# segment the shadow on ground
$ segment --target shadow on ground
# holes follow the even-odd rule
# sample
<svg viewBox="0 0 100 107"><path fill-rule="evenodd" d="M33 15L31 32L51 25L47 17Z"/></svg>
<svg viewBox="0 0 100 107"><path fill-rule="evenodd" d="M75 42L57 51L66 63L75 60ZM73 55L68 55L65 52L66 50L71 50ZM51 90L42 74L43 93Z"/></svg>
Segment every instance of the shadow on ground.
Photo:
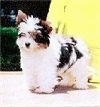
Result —
<svg viewBox="0 0 100 107"><path fill-rule="evenodd" d="M76 91L80 89L76 89L71 86L58 86L53 93L53 94L62 93L67 93L69 91ZM99 82L97 83L95 83L89 84L89 89L87 90L96 89L97 89L97 87L93 85L96 84L100 84ZM83 88L82 90L84 90Z"/></svg>

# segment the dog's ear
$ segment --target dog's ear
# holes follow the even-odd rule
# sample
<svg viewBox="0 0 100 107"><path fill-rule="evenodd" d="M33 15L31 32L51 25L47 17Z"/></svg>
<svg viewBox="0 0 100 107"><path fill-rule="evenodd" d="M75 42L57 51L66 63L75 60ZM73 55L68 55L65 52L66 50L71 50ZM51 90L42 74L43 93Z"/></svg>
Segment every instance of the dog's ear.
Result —
<svg viewBox="0 0 100 107"><path fill-rule="evenodd" d="M25 13L20 10L18 10L18 13L16 19L16 23L17 25L21 23L19 22L26 22L26 21L28 17Z"/></svg>
<svg viewBox="0 0 100 107"><path fill-rule="evenodd" d="M42 28L45 28L47 30L48 34L52 31L52 27L50 26L50 22L46 21L40 20L40 25L44 27Z"/></svg>

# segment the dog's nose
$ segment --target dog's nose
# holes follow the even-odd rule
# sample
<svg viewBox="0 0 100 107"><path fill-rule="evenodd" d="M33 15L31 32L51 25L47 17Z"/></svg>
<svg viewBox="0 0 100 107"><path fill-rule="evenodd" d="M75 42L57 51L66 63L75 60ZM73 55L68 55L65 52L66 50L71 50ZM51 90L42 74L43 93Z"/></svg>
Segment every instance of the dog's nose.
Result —
<svg viewBox="0 0 100 107"><path fill-rule="evenodd" d="M30 43L25 43L25 46L28 47L30 46Z"/></svg>

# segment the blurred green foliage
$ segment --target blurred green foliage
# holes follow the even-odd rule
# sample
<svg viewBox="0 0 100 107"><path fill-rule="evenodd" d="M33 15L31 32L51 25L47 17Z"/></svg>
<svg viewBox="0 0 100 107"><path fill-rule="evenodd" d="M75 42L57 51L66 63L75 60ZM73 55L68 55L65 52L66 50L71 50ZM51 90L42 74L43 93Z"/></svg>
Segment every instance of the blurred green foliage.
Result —
<svg viewBox="0 0 100 107"><path fill-rule="evenodd" d="M0 61L1 59L0 70L3 71L17 71L21 70L20 67L20 62L19 64L20 61L19 50L16 44L17 33L18 33L17 29L13 27L0 27L0 31L1 41L1 50Z"/></svg>

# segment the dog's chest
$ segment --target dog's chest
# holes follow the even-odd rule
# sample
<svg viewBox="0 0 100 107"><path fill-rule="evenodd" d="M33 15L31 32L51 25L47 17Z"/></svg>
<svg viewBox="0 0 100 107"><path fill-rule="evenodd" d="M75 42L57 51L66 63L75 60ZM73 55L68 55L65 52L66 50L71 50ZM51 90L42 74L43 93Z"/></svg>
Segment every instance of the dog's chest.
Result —
<svg viewBox="0 0 100 107"><path fill-rule="evenodd" d="M45 52L35 53L28 55L30 54L26 55L21 55L21 66L23 70L31 70L34 71L32 70L37 71L44 69L47 69L48 66L53 67L55 66L56 68L57 63L58 63L56 58L54 58L54 56L52 52L47 51Z"/></svg>

